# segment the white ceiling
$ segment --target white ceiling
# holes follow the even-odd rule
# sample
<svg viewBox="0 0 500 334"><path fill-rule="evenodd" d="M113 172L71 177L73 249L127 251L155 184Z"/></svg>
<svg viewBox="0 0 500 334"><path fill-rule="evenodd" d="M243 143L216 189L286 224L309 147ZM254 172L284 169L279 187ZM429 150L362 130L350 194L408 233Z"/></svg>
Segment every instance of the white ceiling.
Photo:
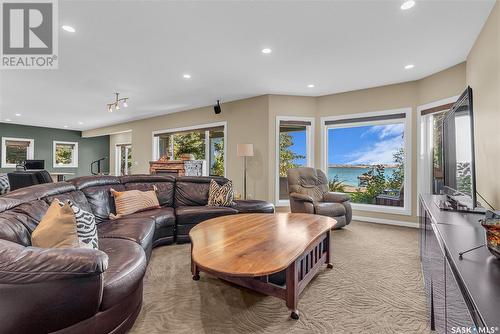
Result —
<svg viewBox="0 0 500 334"><path fill-rule="evenodd" d="M60 25L72 25L77 33L60 32L59 70L1 70L0 121L10 118L14 123L83 130L212 104L218 99L226 101L264 94L322 95L418 79L464 61L494 4L494 0L444 1L417 0L415 7L407 11L400 10L401 1L292 1L199 1L64 1L60 0ZM113 113L107 113L106 103L112 102L115 90L130 98L129 107ZM267 56L261 53L263 47L269 47L274 51ZM190 80L183 79L184 72L193 75ZM415 64L412 70L404 70L404 65ZM311 82L316 88L306 88Z"/></svg>

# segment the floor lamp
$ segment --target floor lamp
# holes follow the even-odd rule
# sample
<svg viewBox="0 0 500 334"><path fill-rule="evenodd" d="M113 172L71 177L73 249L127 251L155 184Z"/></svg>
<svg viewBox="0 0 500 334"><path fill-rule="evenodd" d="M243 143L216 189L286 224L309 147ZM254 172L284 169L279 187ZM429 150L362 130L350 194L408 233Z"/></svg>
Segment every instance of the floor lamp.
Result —
<svg viewBox="0 0 500 334"><path fill-rule="evenodd" d="M237 156L240 157L244 157L244 199L247 199L246 185L247 181L247 162L246 164L247 157L251 157L254 156L253 148L253 144L237 144Z"/></svg>

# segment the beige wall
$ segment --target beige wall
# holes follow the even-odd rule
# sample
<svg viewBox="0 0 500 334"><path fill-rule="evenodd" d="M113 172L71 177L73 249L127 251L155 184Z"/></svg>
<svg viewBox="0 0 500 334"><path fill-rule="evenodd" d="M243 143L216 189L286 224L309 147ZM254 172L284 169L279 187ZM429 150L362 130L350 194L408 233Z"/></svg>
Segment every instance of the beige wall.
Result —
<svg viewBox="0 0 500 334"><path fill-rule="evenodd" d="M226 176L233 180L236 190L241 193L243 189L243 159L236 157L236 147L238 143L254 143L254 157L248 160L248 170L247 191L249 198L268 198L268 119L268 96L262 96L251 98L222 104L222 113L216 116L211 106L166 115L83 132L83 136L94 136L104 133L115 133L132 129L132 144L134 164L132 168L132 173L149 173L149 163L152 159L152 131L164 130L218 122L227 122L227 138L228 142L226 168L227 166ZM117 135L111 135L111 142L118 142ZM114 144L112 144L112 152L114 152Z"/></svg>
<svg viewBox="0 0 500 334"><path fill-rule="evenodd" d="M497 2L473 47L467 59L467 67L466 71L467 83L473 89L473 97L475 132L476 171L477 181L477 191L483 196L496 208L500 210L500 183L499 179L500 153L500 47L500 4Z"/></svg>
<svg viewBox="0 0 500 334"><path fill-rule="evenodd" d="M133 168L133 173L148 173L148 164L152 157L152 132L156 130L176 128L215 122L227 121L228 130L227 177L232 179L238 191L242 191L243 175L243 160L236 157L236 143L254 143L255 157L249 159L248 192L251 197L275 201L276 167L276 116L292 116L311 117L315 119L314 150L314 162L316 167L320 168L320 117L327 116L351 114L411 107L413 112L411 121L412 127L412 216L357 211L354 215L391 220L416 222L416 191L417 187L416 158L416 110L417 106L432 102L460 94L465 87L465 64L459 64L429 77L416 81L318 97L272 95L256 97L222 104L222 114L215 115L211 107L201 108L84 132L84 136L94 136L132 129L133 160L138 162ZM111 135L112 143L117 142L116 135Z"/></svg>

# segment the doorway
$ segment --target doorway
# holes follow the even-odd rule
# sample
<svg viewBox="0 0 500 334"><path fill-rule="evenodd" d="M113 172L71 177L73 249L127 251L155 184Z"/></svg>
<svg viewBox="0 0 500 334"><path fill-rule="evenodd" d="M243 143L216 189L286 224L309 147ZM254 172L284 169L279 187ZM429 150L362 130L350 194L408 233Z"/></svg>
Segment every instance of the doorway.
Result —
<svg viewBox="0 0 500 334"><path fill-rule="evenodd" d="M116 146L115 171L115 175L122 176L131 174L132 160L132 144L117 144Z"/></svg>

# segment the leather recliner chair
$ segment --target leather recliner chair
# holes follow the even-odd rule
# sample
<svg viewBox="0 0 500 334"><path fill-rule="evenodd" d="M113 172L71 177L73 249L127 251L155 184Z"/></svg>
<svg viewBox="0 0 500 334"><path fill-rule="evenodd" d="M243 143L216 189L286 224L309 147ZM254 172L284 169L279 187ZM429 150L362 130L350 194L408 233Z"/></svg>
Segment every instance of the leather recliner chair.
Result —
<svg viewBox="0 0 500 334"><path fill-rule="evenodd" d="M343 193L333 192L329 192L328 185L328 181L325 174L321 170L307 167L295 168L287 170L288 186L291 212L295 212L315 214L327 216L334 218L338 222L335 228L340 228L349 224L352 219L352 211L349 196Z"/></svg>

